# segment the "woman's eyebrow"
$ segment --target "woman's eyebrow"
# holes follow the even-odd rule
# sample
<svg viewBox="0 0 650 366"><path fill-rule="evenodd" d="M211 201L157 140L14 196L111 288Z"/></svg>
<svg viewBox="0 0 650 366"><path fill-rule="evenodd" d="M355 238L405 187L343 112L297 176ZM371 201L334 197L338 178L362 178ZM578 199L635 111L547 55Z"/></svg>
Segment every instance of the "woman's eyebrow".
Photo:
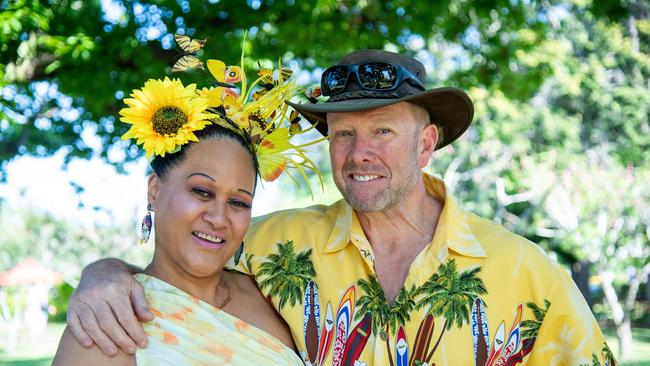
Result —
<svg viewBox="0 0 650 366"><path fill-rule="evenodd" d="M241 188L237 190L239 191L247 194L253 198L253 194L248 191L244 189Z"/></svg>
<svg viewBox="0 0 650 366"><path fill-rule="evenodd" d="M210 181L216 182L216 180L210 176L204 173L198 172L197 173L193 173L187 176L189 177L185 178L188 179L193 176L202 176L206 178L212 180ZM252 197L253 197L253 194L250 192L242 188L239 188L238 191L242 192Z"/></svg>
<svg viewBox="0 0 650 366"><path fill-rule="evenodd" d="M186 179L188 179L192 177L193 176L202 176L214 182L216 182L216 180L210 176L204 173L196 172L198 173L193 173L189 175L188 175Z"/></svg>

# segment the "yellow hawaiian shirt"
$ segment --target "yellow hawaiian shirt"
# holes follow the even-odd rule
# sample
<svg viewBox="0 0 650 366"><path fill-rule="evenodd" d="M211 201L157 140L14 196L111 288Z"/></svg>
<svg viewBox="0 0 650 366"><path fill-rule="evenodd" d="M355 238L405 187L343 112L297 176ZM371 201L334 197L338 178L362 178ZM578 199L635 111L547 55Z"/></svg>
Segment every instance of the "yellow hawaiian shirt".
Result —
<svg viewBox="0 0 650 366"><path fill-rule="evenodd" d="M515 365L614 365L615 361L589 308L568 273L533 243L508 231L501 226L462 210L446 191L443 181L424 174L427 192L445 203L432 242L415 258L400 293L392 306L388 304L374 272L373 251L352 208L344 200L327 207L321 205L278 212L257 218L251 226L242 249L234 258L237 268L254 276L261 289L288 323L301 356L307 365L387 365L394 366L471 365L492 366Z"/></svg>

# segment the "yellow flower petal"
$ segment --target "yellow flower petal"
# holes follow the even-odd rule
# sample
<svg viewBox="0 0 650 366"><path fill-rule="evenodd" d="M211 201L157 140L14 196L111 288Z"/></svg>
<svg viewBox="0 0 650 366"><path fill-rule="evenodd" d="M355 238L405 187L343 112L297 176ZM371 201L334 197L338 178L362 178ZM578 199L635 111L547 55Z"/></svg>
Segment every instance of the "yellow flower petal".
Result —
<svg viewBox="0 0 650 366"><path fill-rule="evenodd" d="M203 128L209 123L208 119L213 117L212 114L205 112L210 105L209 99L198 95L195 83L184 87L180 80L167 78L163 80L149 79L142 89L132 91L131 98L125 98L124 102L128 106L119 111L121 122L133 125L122 137L123 139L134 138L137 144L142 144L149 159L154 154L163 156L167 153L172 153L181 145L191 140L196 142L196 138L193 132ZM187 120L177 131L163 136L153 129L153 118L156 112L163 107L176 107L185 113Z"/></svg>

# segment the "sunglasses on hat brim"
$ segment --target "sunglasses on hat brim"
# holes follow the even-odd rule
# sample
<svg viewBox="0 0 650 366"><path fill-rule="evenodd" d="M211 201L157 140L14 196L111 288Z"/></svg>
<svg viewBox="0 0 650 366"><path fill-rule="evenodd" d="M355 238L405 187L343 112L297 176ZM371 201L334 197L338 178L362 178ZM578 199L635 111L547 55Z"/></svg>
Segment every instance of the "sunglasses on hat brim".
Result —
<svg viewBox="0 0 650 366"><path fill-rule="evenodd" d="M422 90L426 90L424 86L416 76L406 69L398 65L380 62L368 62L368 63L344 65L337 65L330 67L323 72L321 80L321 89L322 95L327 96L335 95L344 91L349 80L350 75L354 74L357 78L359 84L364 90L379 91L387 91L395 89L404 81L411 81L414 85Z"/></svg>

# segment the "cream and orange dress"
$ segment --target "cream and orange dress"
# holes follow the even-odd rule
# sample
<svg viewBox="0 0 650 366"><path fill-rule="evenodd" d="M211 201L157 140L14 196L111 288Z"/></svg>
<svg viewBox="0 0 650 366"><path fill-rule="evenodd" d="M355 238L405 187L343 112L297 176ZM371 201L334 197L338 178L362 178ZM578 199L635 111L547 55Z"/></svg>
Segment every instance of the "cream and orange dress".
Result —
<svg viewBox="0 0 650 366"><path fill-rule="evenodd" d="M148 346L136 352L136 362L138 366L147 365L172 365L176 366L187 365L305 365L294 351L266 332L182 291L174 286L154 277L139 273L136 278L144 287L147 299L155 316L155 320L143 324L148 338Z"/></svg>

